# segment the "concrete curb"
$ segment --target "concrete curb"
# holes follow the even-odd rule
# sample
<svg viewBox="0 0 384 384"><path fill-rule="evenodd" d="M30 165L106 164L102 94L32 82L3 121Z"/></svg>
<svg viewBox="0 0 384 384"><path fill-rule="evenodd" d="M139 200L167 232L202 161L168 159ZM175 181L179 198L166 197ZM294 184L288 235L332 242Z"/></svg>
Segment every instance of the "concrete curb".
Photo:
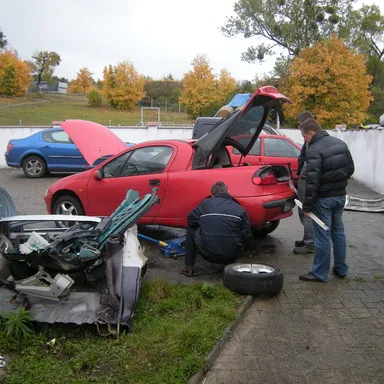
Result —
<svg viewBox="0 0 384 384"><path fill-rule="evenodd" d="M247 296L243 303L240 307L238 311L238 315L236 319L225 329L223 335L219 341L215 345L211 352L206 357L204 366L195 374L188 380L187 384L199 384L206 374L210 368L226 342L232 335L234 331L235 331L247 310L248 310L253 302L253 296Z"/></svg>

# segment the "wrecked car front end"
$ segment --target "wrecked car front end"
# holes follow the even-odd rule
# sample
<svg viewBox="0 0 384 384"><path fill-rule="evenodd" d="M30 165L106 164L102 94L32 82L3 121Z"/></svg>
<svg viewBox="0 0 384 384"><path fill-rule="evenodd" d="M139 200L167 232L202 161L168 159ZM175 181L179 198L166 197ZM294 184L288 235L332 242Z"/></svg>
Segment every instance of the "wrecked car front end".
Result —
<svg viewBox="0 0 384 384"><path fill-rule="evenodd" d="M36 217L13 217L0 220L2 230L0 252L3 258L0 267L0 313L7 313L15 310L21 305L30 309L31 317L37 322L56 323L95 324L101 334L118 334L121 326L130 328L140 288L147 266L147 259L144 255L137 237L136 221L158 201L155 188L151 194L146 195L141 199L136 191L129 190L125 199L111 216L102 219L94 217L76 217L76 224L66 230L41 224L56 215L44 215L43 219ZM33 222L40 224L40 228L30 227ZM9 277L3 277L9 270Z"/></svg>

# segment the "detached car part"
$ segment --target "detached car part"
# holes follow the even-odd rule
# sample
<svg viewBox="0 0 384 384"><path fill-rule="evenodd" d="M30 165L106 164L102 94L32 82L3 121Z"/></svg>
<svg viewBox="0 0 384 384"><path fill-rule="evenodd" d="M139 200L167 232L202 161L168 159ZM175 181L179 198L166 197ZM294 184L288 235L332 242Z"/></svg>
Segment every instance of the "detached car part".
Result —
<svg viewBox="0 0 384 384"><path fill-rule="evenodd" d="M15 293L28 300L31 311L31 316L35 321L52 323L56 322L81 324L86 323L95 323L101 334L103 326L107 327L107 333L119 334L120 325L130 327L142 280L147 268L147 259L144 255L137 237L137 220L159 201L154 187L152 194L147 194L141 199L136 191L129 190L125 199L111 216L103 219L91 218L80 220L76 217L77 224L67 230L55 235L46 248L35 250L27 254L21 254L3 233L0 251L10 270L23 271L29 275L21 279L9 278L0 282L4 286L0 290L0 312L8 312L16 309ZM10 234L10 226L16 226L20 230L29 221L17 220L17 216L9 220L4 219L0 221Z"/></svg>

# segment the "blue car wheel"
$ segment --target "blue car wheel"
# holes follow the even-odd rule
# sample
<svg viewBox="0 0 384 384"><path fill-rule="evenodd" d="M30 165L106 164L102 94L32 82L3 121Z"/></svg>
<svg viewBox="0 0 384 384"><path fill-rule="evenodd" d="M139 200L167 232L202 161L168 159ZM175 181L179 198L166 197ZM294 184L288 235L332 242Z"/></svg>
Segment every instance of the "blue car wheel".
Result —
<svg viewBox="0 0 384 384"><path fill-rule="evenodd" d="M27 177L32 178L39 178L44 177L47 171L47 169L45 161L40 157L36 155L32 155L25 158L22 165L24 173Z"/></svg>

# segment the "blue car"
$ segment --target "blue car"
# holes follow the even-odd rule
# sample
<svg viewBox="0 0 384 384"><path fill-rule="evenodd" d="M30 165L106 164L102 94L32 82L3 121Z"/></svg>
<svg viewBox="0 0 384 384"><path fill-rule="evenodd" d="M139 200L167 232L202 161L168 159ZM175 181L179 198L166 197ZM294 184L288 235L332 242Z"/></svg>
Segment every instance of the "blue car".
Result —
<svg viewBox="0 0 384 384"><path fill-rule="evenodd" d="M101 158L95 162L92 166L88 165L86 161L79 150L65 131L60 128L49 128L22 139L13 139L9 141L5 155L6 162L9 167L22 168L26 176L30 178L39 178L43 177L50 172L80 172L89 169L108 158L109 156ZM129 148L133 143L126 143Z"/></svg>

